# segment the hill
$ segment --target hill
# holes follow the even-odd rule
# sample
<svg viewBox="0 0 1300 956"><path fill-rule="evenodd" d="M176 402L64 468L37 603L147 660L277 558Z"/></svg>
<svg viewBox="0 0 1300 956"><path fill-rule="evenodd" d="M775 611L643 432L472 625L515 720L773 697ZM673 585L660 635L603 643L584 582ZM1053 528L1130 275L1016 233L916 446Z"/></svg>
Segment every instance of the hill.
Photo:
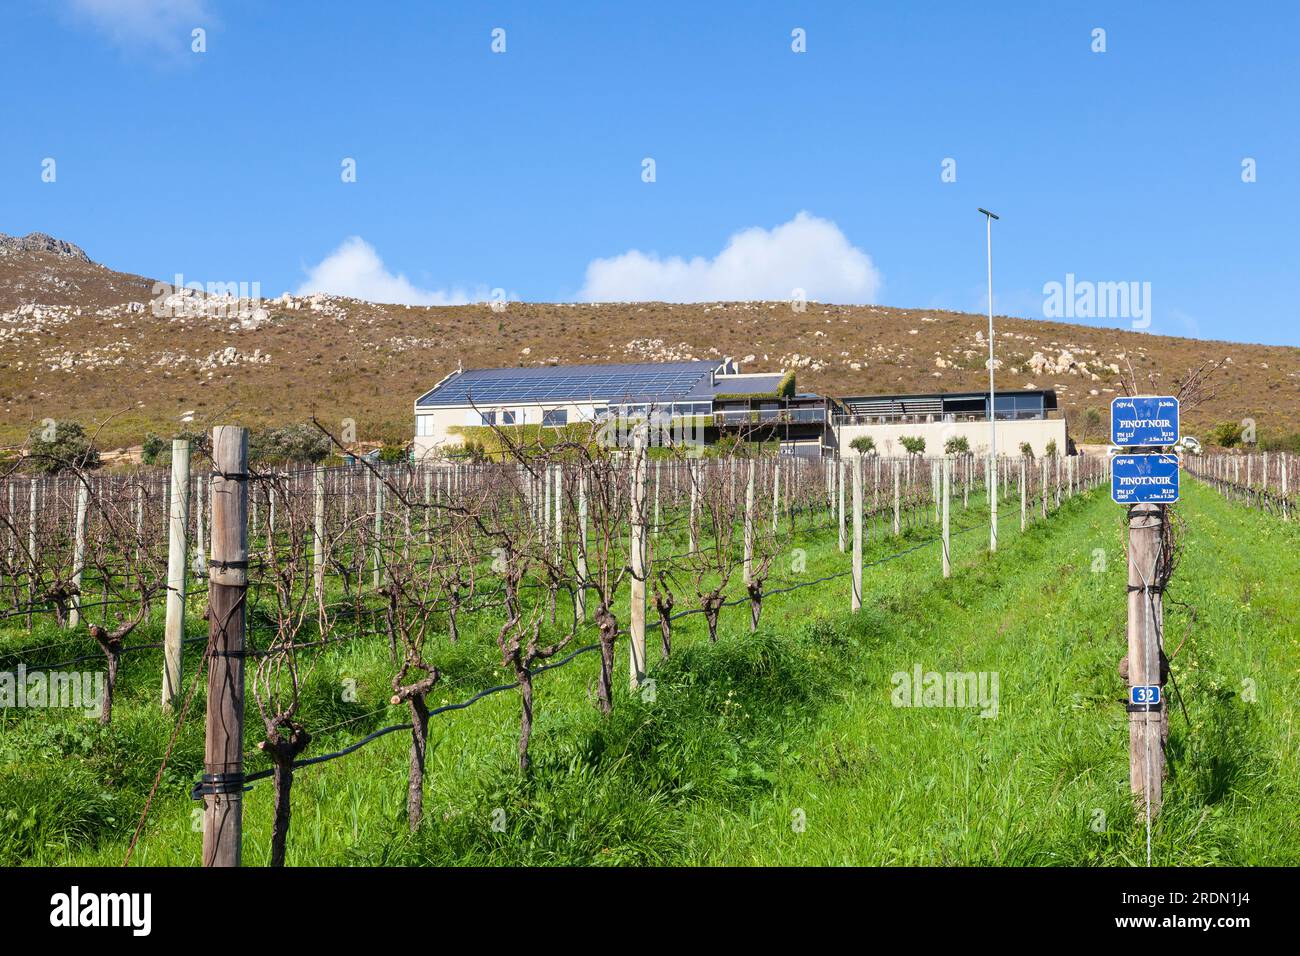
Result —
<svg viewBox="0 0 1300 956"><path fill-rule="evenodd" d="M99 425L101 447L137 444L148 430L170 436L188 419L197 427L221 420L257 426L303 420L316 413L324 420L356 419L359 438L410 438L413 400L453 368L734 356L751 371L796 368L800 391L847 394L981 389L987 385L986 316L959 312L811 303L800 313L784 302L580 304L511 302L498 312L487 304L444 307L399 307L325 295L243 300L234 288L210 294L172 288L93 263L78 247L37 233L18 239L0 235L0 444L18 445L32 425L47 418L78 420L90 430ZM1255 418L1262 436L1300 432L1300 348L1216 342L1012 317L997 317L998 389L1055 388L1076 440L1102 441L1109 404L1130 361L1140 381L1173 391L1177 379L1208 360L1228 360L1214 382L1214 395L1188 417L1187 432L1200 433L1216 422ZM1088 424L1087 408L1101 412L1100 426Z"/></svg>

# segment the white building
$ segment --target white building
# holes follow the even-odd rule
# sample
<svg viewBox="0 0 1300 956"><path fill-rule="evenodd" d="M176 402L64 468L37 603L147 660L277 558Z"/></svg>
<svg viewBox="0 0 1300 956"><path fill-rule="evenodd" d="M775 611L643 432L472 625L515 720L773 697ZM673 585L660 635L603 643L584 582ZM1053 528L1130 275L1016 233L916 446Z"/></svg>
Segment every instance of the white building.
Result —
<svg viewBox="0 0 1300 956"><path fill-rule="evenodd" d="M632 416L653 411L679 417L714 416L716 398L725 406L728 396L775 396L785 373L742 373L734 361L727 359L720 363L711 361L526 367L454 371L413 403L416 424L413 451L417 458L440 455L463 444L462 428L529 425L560 427L575 423L599 421L609 415Z"/></svg>
<svg viewBox="0 0 1300 956"><path fill-rule="evenodd" d="M858 454L850 445L854 439L867 435L875 442L875 453L887 457L904 456L903 437L924 437L926 457L942 456L949 438L965 438L970 452L981 456L989 453L988 392L866 396L836 399L831 421L831 443L843 457ZM996 393L995 422L997 448L1000 455L1019 455L1022 443L1028 443L1036 458L1047 454L1049 442L1054 442L1057 455L1068 453L1066 423L1060 414L1054 389Z"/></svg>

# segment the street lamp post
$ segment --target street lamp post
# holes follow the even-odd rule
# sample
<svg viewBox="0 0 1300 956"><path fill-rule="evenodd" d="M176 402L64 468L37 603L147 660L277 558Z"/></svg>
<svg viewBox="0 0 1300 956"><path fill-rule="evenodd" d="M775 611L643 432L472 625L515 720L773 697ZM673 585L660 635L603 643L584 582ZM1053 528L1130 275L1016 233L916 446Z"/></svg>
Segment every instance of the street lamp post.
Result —
<svg viewBox="0 0 1300 956"><path fill-rule="evenodd" d="M989 488L991 514L990 519L990 552L995 552L997 548L997 538L998 470L995 413L993 298L991 263L991 223L1000 216L980 207L979 212L986 216L986 245L988 288L989 356L989 406L990 446Z"/></svg>

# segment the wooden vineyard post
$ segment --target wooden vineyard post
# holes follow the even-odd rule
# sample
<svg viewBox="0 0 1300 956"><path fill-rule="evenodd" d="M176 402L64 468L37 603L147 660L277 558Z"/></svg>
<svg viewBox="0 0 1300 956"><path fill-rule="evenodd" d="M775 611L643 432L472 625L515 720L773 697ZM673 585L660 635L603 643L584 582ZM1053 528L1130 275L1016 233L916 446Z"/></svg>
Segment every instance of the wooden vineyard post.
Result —
<svg viewBox="0 0 1300 956"><path fill-rule="evenodd" d="M693 555L697 550L698 543L697 536L697 517L699 494L699 469L695 460L687 461L690 486L689 539L689 552Z"/></svg>
<svg viewBox="0 0 1300 956"><path fill-rule="evenodd" d="M849 466L846 461L841 460L837 463L831 463L835 469L838 500L838 545L841 553L845 552L847 544L845 504L845 475Z"/></svg>
<svg viewBox="0 0 1300 956"><path fill-rule="evenodd" d="M941 512L942 532L942 574L944 578L951 577L950 535L950 488L952 459L944 457L942 468L942 508Z"/></svg>
<svg viewBox="0 0 1300 956"><path fill-rule="evenodd" d="M1041 517L1046 520L1048 513L1048 508L1047 497L1048 493L1047 474L1047 466L1046 457L1040 460L1040 487L1041 509Z"/></svg>
<svg viewBox="0 0 1300 956"><path fill-rule="evenodd" d="M852 459L853 481L853 526L851 611L856 612L862 607L862 509L863 500L862 487L862 456Z"/></svg>
<svg viewBox="0 0 1300 956"><path fill-rule="evenodd" d="M779 517L781 478L781 464L779 455L774 464L772 503L772 529L774 534L778 532L779 528Z"/></svg>
<svg viewBox="0 0 1300 956"><path fill-rule="evenodd" d="M210 493L213 506L213 519L208 600L209 630L209 657L205 746L205 770L201 786L204 797L203 866L239 866L241 861L242 825L245 609L248 555L247 526L248 496L247 454L248 434L245 428L219 426L213 429L212 449L214 472Z"/></svg>
<svg viewBox="0 0 1300 956"><path fill-rule="evenodd" d="M314 594L319 607L324 605L325 557L325 492L326 472L324 466L319 465L314 469L313 480L314 503L313 522L313 580Z"/></svg>
<svg viewBox="0 0 1300 956"><path fill-rule="evenodd" d="M746 586L751 583L753 556L754 524L755 468L755 459L751 458L749 462L743 521L743 582Z"/></svg>
<svg viewBox="0 0 1300 956"><path fill-rule="evenodd" d="M578 622L586 621L586 597L588 530L588 507L586 493L586 481L585 472L579 468L577 472L578 486L577 516L578 528L578 546L576 558L576 570L577 576L575 596L575 612Z"/></svg>
<svg viewBox="0 0 1300 956"><path fill-rule="evenodd" d="M998 462L996 457L990 456L987 474L989 487L988 491L990 508L990 528L989 549L990 553L996 552L998 540L998 514L999 492L998 486L999 476Z"/></svg>
<svg viewBox="0 0 1300 956"><path fill-rule="evenodd" d="M1279 469L1282 473L1282 518L1283 522L1290 522L1291 518L1291 502L1287 500L1287 453L1284 451L1279 457Z"/></svg>
<svg viewBox="0 0 1300 956"><path fill-rule="evenodd" d="M1164 506L1155 504L1131 505L1128 516L1129 530L1127 656L1127 680L1129 688L1157 685L1161 687L1159 704L1134 704L1132 691L1129 696L1130 783L1139 809L1154 817L1162 806L1165 759L1162 720L1164 705L1161 634L1163 627L1162 602L1160 592L1165 571L1163 542Z"/></svg>
<svg viewBox="0 0 1300 956"><path fill-rule="evenodd" d="M195 553L198 557L199 563L198 573L202 573L204 565L206 551L205 540L205 519L203 490L205 486L202 476L195 476L195 488L193 498L196 514L196 524ZM273 531L274 522L273 511L270 520Z"/></svg>
<svg viewBox="0 0 1300 956"><path fill-rule="evenodd" d="M1027 529L1027 499L1026 476L1026 468L1024 457L1021 456L1019 465L1020 505L1020 524L1022 533Z"/></svg>
<svg viewBox="0 0 1300 956"><path fill-rule="evenodd" d="M893 535L896 537L901 534L901 513L900 508L901 504L900 493L900 463L896 458L893 462Z"/></svg>
<svg viewBox="0 0 1300 956"><path fill-rule="evenodd" d="M190 445L187 439L174 439L172 443L171 471L169 505L169 536L167 592L165 609L164 662L161 705L164 712L169 712L179 697L183 670L183 648L188 560L188 543L187 530L189 521L190 499L189 467Z"/></svg>
<svg viewBox="0 0 1300 956"><path fill-rule="evenodd" d="M646 660L645 639L647 578L648 574L647 549L647 460L645 427L641 426L637 430L634 440L633 457L631 535L630 562L631 566L629 636L630 689L636 693L645 677Z"/></svg>
<svg viewBox="0 0 1300 956"><path fill-rule="evenodd" d="M661 469L662 461L656 460L654 471L654 507L653 536L658 537L660 533L661 523L660 493L661 479ZM557 482L557 495L559 491L559 486Z"/></svg>
<svg viewBox="0 0 1300 956"><path fill-rule="evenodd" d="M27 626L30 631L33 625L33 612L37 587L36 555L38 491L38 478L30 478L29 497L28 530L28 547L29 563L28 586L29 598L27 620Z"/></svg>
<svg viewBox="0 0 1300 956"><path fill-rule="evenodd" d="M384 507L384 482L378 478L374 482L375 491L373 524L375 541L373 559L373 586L375 590L379 590L381 583L381 569L384 561L382 544Z"/></svg>
<svg viewBox="0 0 1300 956"><path fill-rule="evenodd" d="M85 561L86 539L86 528L89 493L88 478L79 475L75 525L75 535L72 586L73 584L72 605L67 626L74 631L80 623L80 611L82 603L80 591Z"/></svg>
<svg viewBox="0 0 1300 956"><path fill-rule="evenodd" d="M536 480L541 483L541 491L537 498L538 506L538 525L540 529L542 547L545 552L551 538L551 499L552 485L551 476L554 466L548 464L539 473Z"/></svg>
<svg viewBox="0 0 1300 956"><path fill-rule="evenodd" d="M557 563L562 559L563 547L563 466L558 464L555 467L554 510L554 545ZM658 520L657 510L658 504L656 499L656 525Z"/></svg>

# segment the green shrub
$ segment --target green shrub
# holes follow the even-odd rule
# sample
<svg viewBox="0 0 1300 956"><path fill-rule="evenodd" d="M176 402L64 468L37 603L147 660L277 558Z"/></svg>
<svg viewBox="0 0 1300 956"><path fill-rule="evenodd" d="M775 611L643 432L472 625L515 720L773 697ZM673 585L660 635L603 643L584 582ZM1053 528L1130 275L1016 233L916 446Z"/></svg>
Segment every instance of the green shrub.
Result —
<svg viewBox="0 0 1300 956"><path fill-rule="evenodd" d="M148 465L157 465L166 447L162 437L148 431L142 445L142 461Z"/></svg>
<svg viewBox="0 0 1300 956"><path fill-rule="evenodd" d="M970 451L969 440L964 436L954 436L949 438L945 441L944 450L946 455L968 454Z"/></svg>
<svg viewBox="0 0 1300 956"><path fill-rule="evenodd" d="M868 435L863 435L855 438L850 441L850 447L863 455L874 454L876 449L874 438Z"/></svg>
<svg viewBox="0 0 1300 956"><path fill-rule="evenodd" d="M254 433L250 439L249 456L252 461L283 463L317 463L329 456L331 449L330 439L311 423L303 423L267 429Z"/></svg>
<svg viewBox="0 0 1300 956"><path fill-rule="evenodd" d="M907 452L912 455L919 455L924 453L926 448L926 441L924 437L916 436L901 436L899 440L902 445Z"/></svg>
<svg viewBox="0 0 1300 956"><path fill-rule="evenodd" d="M93 469L100 467L100 455L84 432L83 426L75 422L59 422L32 429L30 434L28 465L33 471L44 474L55 474L70 468Z"/></svg>
<svg viewBox="0 0 1300 956"><path fill-rule="evenodd" d="M1220 423L1212 428L1208 437L1212 444L1225 448L1234 448L1242 443L1242 429L1238 423L1228 421Z"/></svg>

